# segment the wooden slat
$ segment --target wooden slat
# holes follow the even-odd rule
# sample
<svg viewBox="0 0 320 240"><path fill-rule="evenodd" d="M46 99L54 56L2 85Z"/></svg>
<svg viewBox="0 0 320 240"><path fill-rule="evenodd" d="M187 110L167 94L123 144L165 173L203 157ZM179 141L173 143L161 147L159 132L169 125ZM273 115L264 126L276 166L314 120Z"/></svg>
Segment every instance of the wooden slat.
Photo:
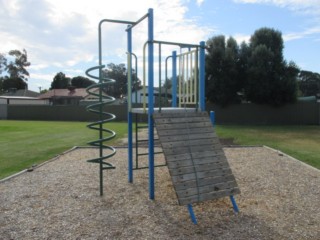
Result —
<svg viewBox="0 0 320 240"><path fill-rule="evenodd" d="M179 198L178 200L180 205L185 205L198 202L220 198L232 195L239 194L240 192L239 188L233 188L231 189L227 189L216 192L212 192L199 195L196 195L184 198Z"/></svg>
<svg viewBox="0 0 320 240"><path fill-rule="evenodd" d="M210 139L180 139L180 141L163 142L162 147L166 148L170 148L187 147L197 145L210 145L218 143L218 139L212 138L208 138Z"/></svg>
<svg viewBox="0 0 320 240"><path fill-rule="evenodd" d="M165 124L157 124L156 122L157 127L157 131L161 133L161 130L181 130L181 129L185 130L185 133L189 128L191 124L192 126L192 128L204 128L211 127L212 129L212 124L209 122L198 122L190 123L180 122L182 123L169 124L171 123Z"/></svg>
<svg viewBox="0 0 320 240"><path fill-rule="evenodd" d="M227 181L235 181L235 179L233 175L231 174L229 175L220 176L216 177L213 177L201 179L198 182L195 180L188 181L178 182L175 183L175 187L176 191L183 190L190 188L193 188L197 186L201 187L202 186L211 185L221 183Z"/></svg>
<svg viewBox="0 0 320 240"><path fill-rule="evenodd" d="M219 169L228 168L229 166L229 164L228 163L224 161L216 163L201 164L193 165L191 160L189 160L190 165L183 167L171 167L173 165L170 165L170 166L171 175L175 176L177 175L181 175L194 172L195 171L197 172L214 170Z"/></svg>
<svg viewBox="0 0 320 240"><path fill-rule="evenodd" d="M162 140L165 144L166 142L181 141L181 140L183 141L197 139L211 139L215 137L214 133L210 132L200 133L195 133L189 134L184 132L180 135L175 135L177 134L171 135L162 136ZM217 140L219 141L218 138Z"/></svg>
<svg viewBox="0 0 320 240"><path fill-rule="evenodd" d="M224 181L226 182L219 183L212 185L206 185L206 186L190 188L178 191L177 192L177 196L178 194L180 198L184 198L191 197L195 195L202 194L206 194L212 192L218 192L222 190L235 188L237 186L236 182L232 181ZM211 190L213 189L214 191Z"/></svg>
<svg viewBox="0 0 320 240"><path fill-rule="evenodd" d="M228 163L218 138L214 131L207 112L197 112L175 113L172 112L168 113L157 113L153 115L157 131L168 166L172 181L178 197L179 204L183 205L195 202L208 200L235 194L240 192L234 177Z"/></svg>
<svg viewBox="0 0 320 240"><path fill-rule="evenodd" d="M169 118L180 118L185 116L192 117L196 117L203 116L207 117L208 116L207 112L192 112L174 113L176 112L159 113L155 112L153 115L154 119Z"/></svg>

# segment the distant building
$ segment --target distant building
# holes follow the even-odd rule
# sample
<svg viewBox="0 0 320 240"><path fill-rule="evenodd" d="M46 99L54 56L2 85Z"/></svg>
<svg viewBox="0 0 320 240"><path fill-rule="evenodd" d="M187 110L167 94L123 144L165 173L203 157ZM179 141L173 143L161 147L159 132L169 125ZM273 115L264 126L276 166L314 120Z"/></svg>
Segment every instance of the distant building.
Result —
<svg viewBox="0 0 320 240"><path fill-rule="evenodd" d="M99 97L88 93L85 88L78 88L70 87L66 89L56 89L50 90L47 92L39 96L40 99L45 99L49 101L50 105L86 105L99 100ZM91 92L98 94L99 94L99 89L97 88L95 89L91 89ZM104 92L101 93L105 96L107 96L108 95Z"/></svg>
<svg viewBox="0 0 320 240"><path fill-rule="evenodd" d="M36 92L25 89L21 89L11 88L5 93L0 96L0 104L11 105L47 105L48 103L47 101L39 99L38 97L40 94Z"/></svg>

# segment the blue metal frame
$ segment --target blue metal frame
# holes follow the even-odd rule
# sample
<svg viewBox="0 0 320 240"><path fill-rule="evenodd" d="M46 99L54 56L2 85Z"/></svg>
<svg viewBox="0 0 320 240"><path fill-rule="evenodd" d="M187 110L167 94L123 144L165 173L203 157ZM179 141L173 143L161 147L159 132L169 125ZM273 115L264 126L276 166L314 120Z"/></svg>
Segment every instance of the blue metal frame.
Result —
<svg viewBox="0 0 320 240"><path fill-rule="evenodd" d="M199 94L199 98L201 112L206 110L205 103L205 43L206 42L202 41L200 43L200 61L199 66L200 70L199 77L200 81Z"/></svg>
<svg viewBox="0 0 320 240"><path fill-rule="evenodd" d="M191 219L194 224L197 224L197 220L193 210L192 204L189 204L187 205L188 209Z"/></svg>
<svg viewBox="0 0 320 240"><path fill-rule="evenodd" d="M130 82L132 78L132 69L131 65L132 57L132 28L128 28L127 31L127 42L128 60L128 112L127 110L128 118L128 167L129 171L128 172L128 182L131 183L133 182L133 152L132 131L133 133L132 124L132 116L131 107L132 109L131 100L131 87L129 90L129 86L131 86L131 84L129 84L129 80Z"/></svg>
<svg viewBox="0 0 320 240"><path fill-rule="evenodd" d="M172 107L177 107L177 68L176 70L177 62L176 64L177 59L177 55L176 51L173 51L172 56L172 88Z"/></svg>
<svg viewBox="0 0 320 240"><path fill-rule="evenodd" d="M152 115L154 110L154 96L153 92L154 86L154 65L153 67L154 59L154 53L153 42L154 38L153 31L153 9L149 9L148 12L148 136L149 142L148 140L148 145L149 153L148 151L149 169L149 198L153 200L155 198L154 189L154 127Z"/></svg>

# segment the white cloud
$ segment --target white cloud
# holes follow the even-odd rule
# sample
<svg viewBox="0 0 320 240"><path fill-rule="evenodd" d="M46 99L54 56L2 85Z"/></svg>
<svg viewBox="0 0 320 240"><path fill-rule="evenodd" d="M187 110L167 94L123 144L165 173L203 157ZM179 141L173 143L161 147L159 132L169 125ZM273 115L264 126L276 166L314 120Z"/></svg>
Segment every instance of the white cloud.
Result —
<svg viewBox="0 0 320 240"><path fill-rule="evenodd" d="M305 14L311 14L315 15L319 18L320 10L320 1L318 0L232 0L237 3L258 4L271 4L276 6L288 8L291 10Z"/></svg>
<svg viewBox="0 0 320 240"><path fill-rule="evenodd" d="M291 33L284 34L283 37L284 41L290 41L300 39L313 35L317 34L318 36L320 33L320 27L312 27L306 30L301 32Z"/></svg>
<svg viewBox="0 0 320 240"><path fill-rule="evenodd" d="M251 35L248 35L236 33L236 35L235 33L232 37L236 39L236 40L239 45L243 42L244 42L248 43L251 37Z"/></svg>
<svg viewBox="0 0 320 240"><path fill-rule="evenodd" d="M200 6L201 6L204 1L205 0L196 0L197 5Z"/></svg>
<svg viewBox="0 0 320 240"><path fill-rule="evenodd" d="M184 0L138 0L134 1L126 0L109 1L91 0L72 1L60 0L0 0L0 31L1 53L13 49L26 49L28 53L28 59L31 63L29 85L34 81L51 81L56 72L48 76L47 71L66 71L65 69L75 69L74 74L79 67L83 66L83 74L87 68L97 64L98 52L98 22L104 18L113 19L135 21L147 13L149 7L154 9L154 37L158 40L192 43L197 43L201 40L205 40L211 29L205 26L198 26L195 20L186 19L187 8ZM103 59L104 65L113 62L118 63L126 61L126 24L103 24L102 29L103 51ZM133 29L133 49L140 58L142 55L142 47L147 38L147 21L145 20ZM164 55L172 51L168 48L164 48ZM202 4L204 0L195 0L198 5Z"/></svg>

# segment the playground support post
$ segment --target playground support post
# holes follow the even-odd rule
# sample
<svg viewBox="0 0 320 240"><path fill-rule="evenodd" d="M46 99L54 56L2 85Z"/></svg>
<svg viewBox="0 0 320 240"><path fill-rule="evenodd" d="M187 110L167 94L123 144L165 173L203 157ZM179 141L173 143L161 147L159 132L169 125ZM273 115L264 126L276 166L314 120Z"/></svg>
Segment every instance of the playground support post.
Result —
<svg viewBox="0 0 320 240"><path fill-rule="evenodd" d="M173 51L172 56L172 107L177 107L177 77L176 66L177 66L176 62L177 58L177 54L176 51Z"/></svg>
<svg viewBox="0 0 320 240"><path fill-rule="evenodd" d="M153 30L153 9L149 9L148 12L148 136L149 142L148 140L148 145L149 153L148 151L149 169L149 199L153 200L154 198L154 133L153 120L152 116L154 109L154 101L153 96L154 96L153 92L154 84L154 72L153 74L154 69L153 62L154 64L153 39L154 41Z"/></svg>
<svg viewBox="0 0 320 240"><path fill-rule="evenodd" d="M132 130L133 132L132 125L132 114L131 110L132 106L131 100L132 100L131 86L132 76L132 66L131 68L132 57L131 52L132 54L132 28L128 27L127 32L127 37L128 65L128 112L127 110L128 118L128 182L131 183L133 182L133 153Z"/></svg>
<svg viewBox="0 0 320 240"><path fill-rule="evenodd" d="M205 43L206 42L202 41L200 43L200 62L199 64L200 68L199 78L200 82L199 93L200 111L205 111Z"/></svg>
<svg viewBox="0 0 320 240"><path fill-rule="evenodd" d="M189 204L187 205L188 209L191 219L194 224L197 224L197 220L193 210L192 204Z"/></svg>
<svg viewBox="0 0 320 240"><path fill-rule="evenodd" d="M233 207L235 213L239 213L239 209L235 200L234 196L232 195L230 195L230 199L232 203ZM215 122L215 113L214 111L210 111L210 119L213 126L214 128Z"/></svg>

